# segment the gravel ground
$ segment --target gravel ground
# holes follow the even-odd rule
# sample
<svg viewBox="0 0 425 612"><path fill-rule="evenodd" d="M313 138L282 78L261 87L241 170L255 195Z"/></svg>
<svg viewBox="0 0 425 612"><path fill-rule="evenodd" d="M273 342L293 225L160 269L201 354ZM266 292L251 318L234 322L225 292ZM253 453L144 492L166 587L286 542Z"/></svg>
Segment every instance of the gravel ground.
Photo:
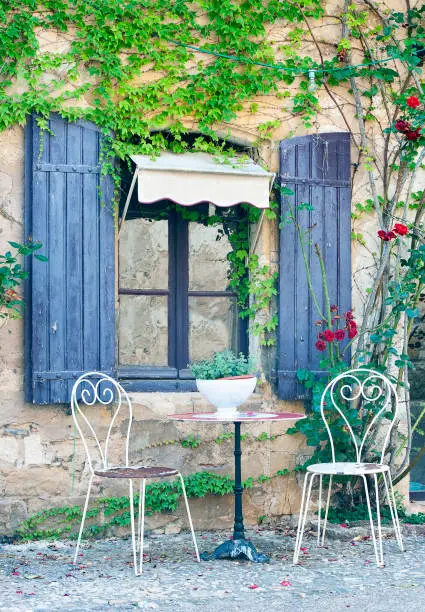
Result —
<svg viewBox="0 0 425 612"><path fill-rule="evenodd" d="M401 553L393 538L387 538L384 544L385 569L378 569L375 564L372 544L362 530L340 529L343 538L335 538L335 530L331 530L329 542L325 548L317 548L312 534L304 538L301 563L295 567L291 563L295 532L289 529L273 530L248 530L247 534L259 550L271 555L271 563L262 565L248 562L224 560L196 563L189 534L167 535L151 535L146 542L147 555L143 577L135 577L132 569L131 541L114 539L97 541L83 546L78 565L70 564L74 544L70 542L43 542L2 546L0 550L0 610L11 612L15 610L60 611L129 610L136 609L186 611L199 610L219 612L228 610L259 611L333 611L352 610L376 612L402 610L423 610L425 598L425 532L424 528L413 530L405 529L406 553ZM228 536L222 532L198 534L200 550L211 550Z"/></svg>

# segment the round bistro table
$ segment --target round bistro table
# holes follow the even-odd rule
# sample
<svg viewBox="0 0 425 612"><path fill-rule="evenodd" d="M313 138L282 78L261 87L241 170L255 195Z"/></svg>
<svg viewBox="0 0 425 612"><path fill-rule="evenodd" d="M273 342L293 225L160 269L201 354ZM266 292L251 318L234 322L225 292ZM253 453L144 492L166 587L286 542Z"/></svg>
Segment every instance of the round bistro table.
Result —
<svg viewBox="0 0 425 612"><path fill-rule="evenodd" d="M265 554L258 553L253 544L245 538L243 519L241 465L241 423L268 421L295 421L305 418L305 414L284 412L266 413L241 412L229 418L221 417L215 413L189 413L168 415L169 419L184 421L211 423L220 423L233 422L235 427L234 446L235 470L234 503L234 523L233 538L221 544L211 553L205 552L201 554L201 559L205 560L231 558L231 559L244 558L254 562L263 563L271 561Z"/></svg>

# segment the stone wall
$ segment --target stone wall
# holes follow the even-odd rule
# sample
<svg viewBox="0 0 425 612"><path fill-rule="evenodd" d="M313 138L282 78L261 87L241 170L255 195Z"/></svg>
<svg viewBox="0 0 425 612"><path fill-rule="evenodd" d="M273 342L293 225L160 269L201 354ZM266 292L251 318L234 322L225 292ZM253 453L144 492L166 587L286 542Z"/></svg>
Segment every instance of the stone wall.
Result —
<svg viewBox="0 0 425 612"><path fill-rule="evenodd" d="M71 416L64 407L27 405L23 399L23 321L12 321L0 330L0 535L11 534L23 518L42 508L82 503L88 477L87 465L78 441L76 457L73 464L74 434ZM133 398L135 411L134 442L131 452L131 460L176 465L184 474L205 469L222 474L233 474L232 442L219 445L213 441L222 430L220 426L185 424L167 421L166 414L207 408L197 393L139 394ZM281 139L309 133L287 109L278 93L250 100L232 123L216 127L225 135L230 131L230 140L249 146L257 137L258 124L278 119L280 123L270 141L264 141L259 150L260 157L274 171L278 171L278 144ZM0 135L0 251L5 252L8 240L23 240L24 164L24 129L17 126ZM301 436L281 435L271 442L245 442L243 461L243 477L273 474L277 469L292 468L309 453ZM254 523L260 515L282 515L299 511L300 485L292 476L271 480L246 492L245 514L248 522ZM374 273L370 255L376 248L376 222L373 216L365 216L355 224L354 231L361 231L367 243L368 250L355 242L352 247L353 269L345 271L354 277L353 304L361 314L365 291ZM194 521L197 528L230 525L233 498L226 496L193 500ZM320 109L313 132L323 133L348 130L346 124L334 102L324 92L320 94ZM276 269L278 249L278 225L265 219L257 245L260 262ZM334 41L339 35L339 27L331 16L315 24L321 42L327 43L324 60L335 55ZM252 407L300 411L301 405L278 402L271 393L270 386L264 382L259 393L252 401ZM177 440L194 432L209 441L194 450L181 447L179 443L142 450L146 445L166 439ZM335 98L353 129L354 137L358 140L354 106L343 88L335 90ZM363 201L370 196L364 171L358 168L353 187L353 202ZM251 351L261 357L264 370L271 371L274 366L274 348L263 352L254 337L251 343ZM57 32L43 35L42 50L64 49L68 43ZM282 434L286 428L281 424L244 425L245 432ZM119 494L121 484L114 481L96 482L94 494ZM159 526L181 520L173 515L153 516L149 519L151 526ZM104 409L96 408L95 423L105 428L108 415ZM275 42L286 39L287 31L276 26L270 34ZM303 51L314 56L316 52L314 46L305 43ZM196 130L196 125L187 117L187 129ZM120 433L115 436L114 446L122 441ZM333 6L340 3L330 3L327 13L332 15ZM255 115L250 109L256 104L259 110ZM152 76L148 71L140 78L148 79ZM353 160L357 153L353 145ZM377 140L377 152L381 146Z"/></svg>

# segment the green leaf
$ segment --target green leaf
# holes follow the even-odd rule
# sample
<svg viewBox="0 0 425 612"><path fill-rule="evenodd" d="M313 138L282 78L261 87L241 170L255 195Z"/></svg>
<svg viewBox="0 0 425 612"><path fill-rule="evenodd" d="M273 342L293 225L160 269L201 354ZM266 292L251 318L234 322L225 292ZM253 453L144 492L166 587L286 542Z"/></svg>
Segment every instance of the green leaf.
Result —
<svg viewBox="0 0 425 612"><path fill-rule="evenodd" d="M418 308L406 308L405 312L406 312L407 317L412 318L414 318L419 316L419 312Z"/></svg>
<svg viewBox="0 0 425 612"><path fill-rule="evenodd" d="M294 195L294 191L289 188L285 186L284 186L280 188L280 191L282 195Z"/></svg>

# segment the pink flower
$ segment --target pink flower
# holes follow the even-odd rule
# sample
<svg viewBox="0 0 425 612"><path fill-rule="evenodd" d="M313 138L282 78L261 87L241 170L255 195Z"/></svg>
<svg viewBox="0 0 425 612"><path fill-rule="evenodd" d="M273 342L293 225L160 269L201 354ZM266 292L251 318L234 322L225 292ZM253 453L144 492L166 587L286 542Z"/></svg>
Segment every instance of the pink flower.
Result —
<svg viewBox="0 0 425 612"><path fill-rule="evenodd" d="M379 237L384 241L390 241L395 238L396 238L396 234L392 231L379 230L377 233L378 237Z"/></svg>
<svg viewBox="0 0 425 612"><path fill-rule="evenodd" d="M332 330L328 329L324 332L323 333L323 339L330 343L331 342L335 339L335 334Z"/></svg>
<svg viewBox="0 0 425 612"><path fill-rule="evenodd" d="M407 140L411 141L415 141L419 139L420 135L420 128L416 128L415 130L409 130L405 132L406 138Z"/></svg>
<svg viewBox="0 0 425 612"><path fill-rule="evenodd" d="M326 350L326 343L322 340L318 340L315 344L317 350L321 352L322 352Z"/></svg>
<svg viewBox="0 0 425 612"><path fill-rule="evenodd" d="M410 96L406 101L407 105L411 108L417 108L420 104L420 102L417 96Z"/></svg>
<svg viewBox="0 0 425 612"><path fill-rule="evenodd" d="M251 586L250 584L248 588L252 590L259 588L257 584L252 584Z"/></svg>
<svg viewBox="0 0 425 612"><path fill-rule="evenodd" d="M408 233L408 229L406 225L400 223L396 223L394 226L393 231L398 234L402 236L407 235Z"/></svg>
<svg viewBox="0 0 425 612"><path fill-rule="evenodd" d="M284 580L280 583L283 587L287 587L291 586L291 585L290 581L285 579L286 580Z"/></svg>
<svg viewBox="0 0 425 612"><path fill-rule="evenodd" d="M405 133L411 129L411 126L409 122L405 120L401 119L400 119L396 121L395 126L396 130L402 133Z"/></svg>

